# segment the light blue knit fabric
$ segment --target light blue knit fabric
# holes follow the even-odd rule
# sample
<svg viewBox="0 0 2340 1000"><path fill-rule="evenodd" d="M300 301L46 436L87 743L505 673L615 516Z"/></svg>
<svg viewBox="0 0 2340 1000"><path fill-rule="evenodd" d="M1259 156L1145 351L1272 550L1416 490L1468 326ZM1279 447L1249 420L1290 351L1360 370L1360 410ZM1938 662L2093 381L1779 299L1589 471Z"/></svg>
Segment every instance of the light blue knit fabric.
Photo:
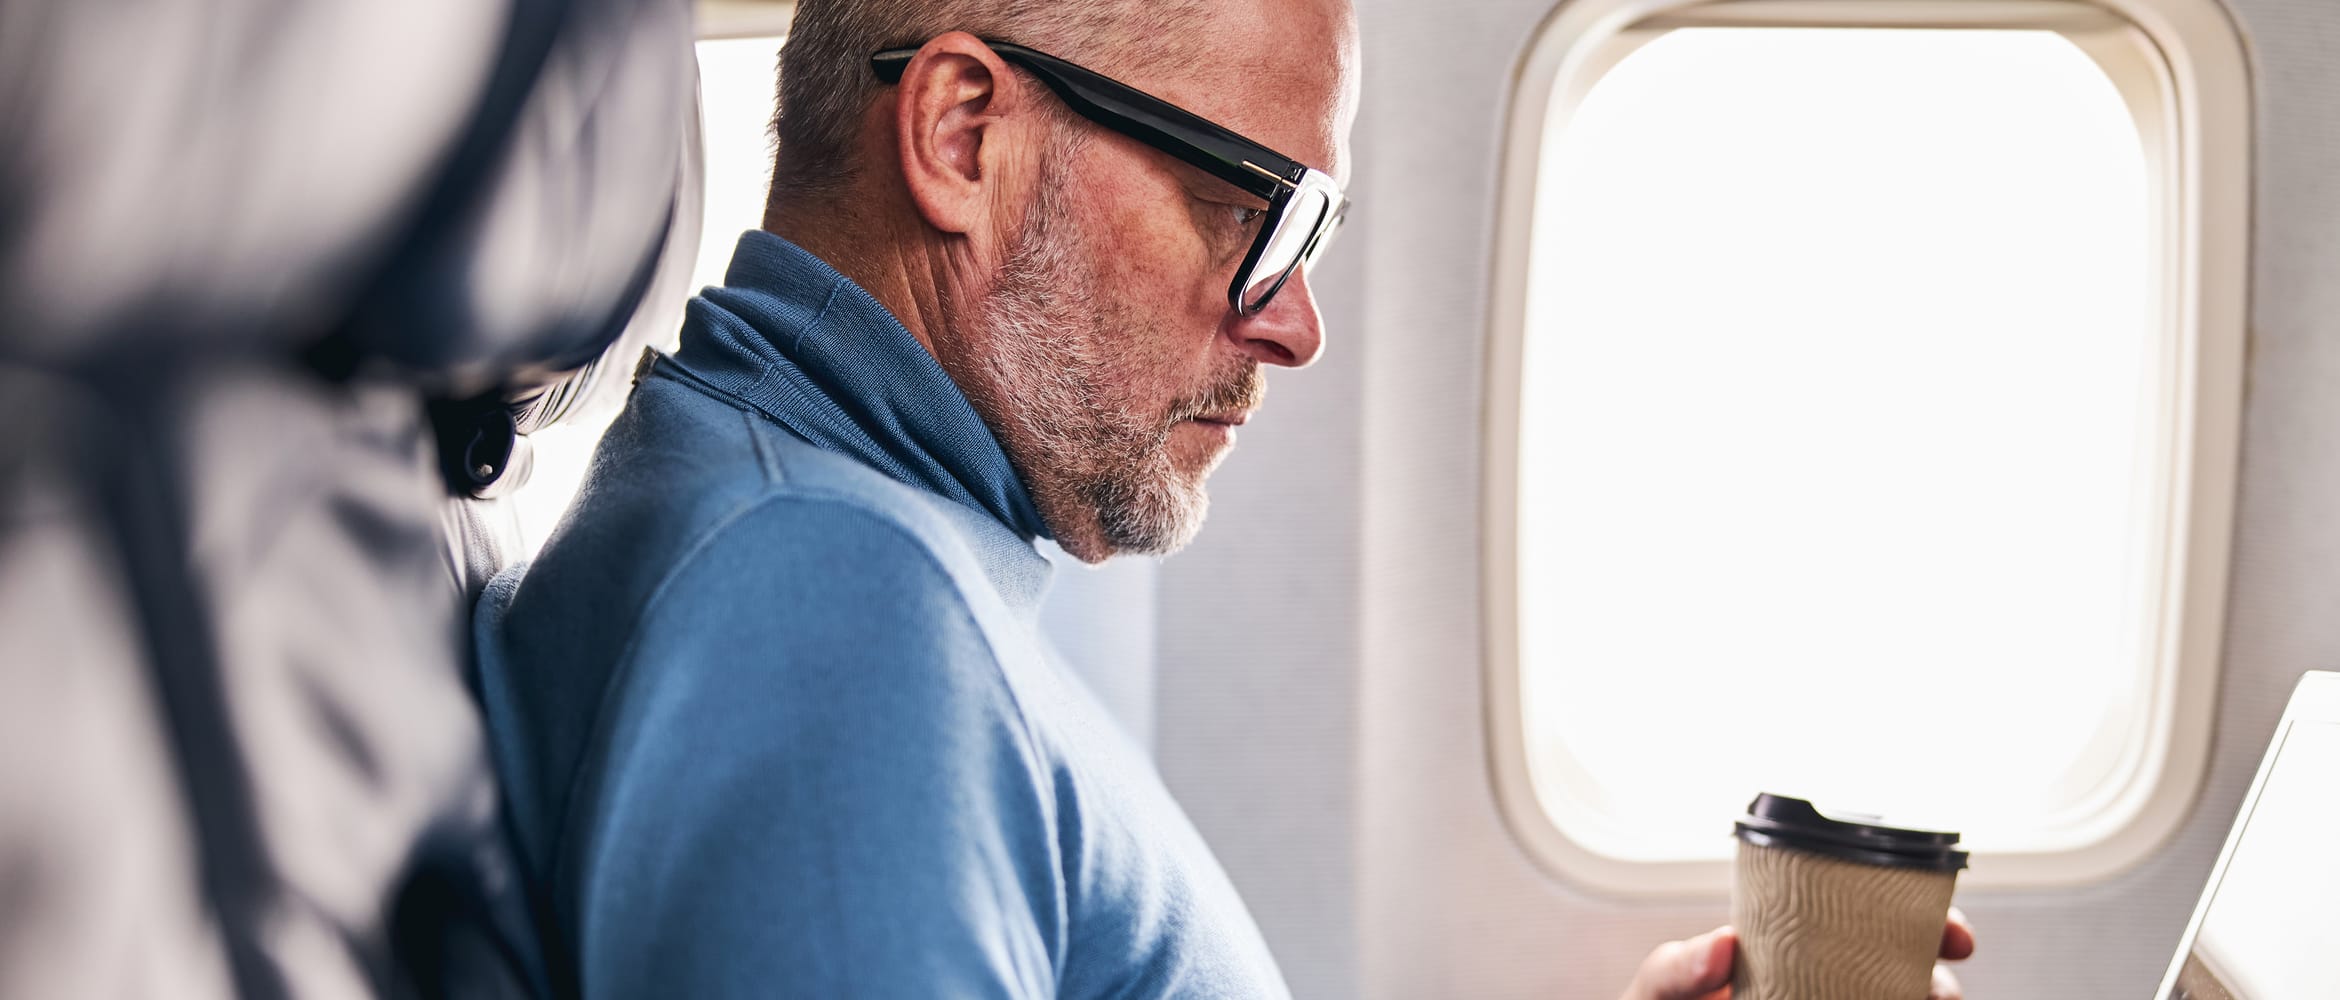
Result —
<svg viewBox="0 0 2340 1000"><path fill-rule="evenodd" d="M1045 528L999 445L927 351L862 290L810 254L767 233L745 235L724 285L692 302L679 353L653 366L600 447L580 498L532 568L498 577L478 611L479 683L514 828L566 990L586 997L1020 998L1285 997L1285 986L1231 884L1140 751L1047 651L1034 625L1050 568L1033 543Z"/></svg>

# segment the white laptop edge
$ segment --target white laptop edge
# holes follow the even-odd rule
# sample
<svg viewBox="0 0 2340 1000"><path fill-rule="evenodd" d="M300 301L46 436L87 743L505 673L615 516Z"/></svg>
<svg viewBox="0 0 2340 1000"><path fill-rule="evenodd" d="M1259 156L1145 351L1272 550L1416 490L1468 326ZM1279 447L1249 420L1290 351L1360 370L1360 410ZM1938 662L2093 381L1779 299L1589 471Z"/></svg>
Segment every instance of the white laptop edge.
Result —
<svg viewBox="0 0 2340 1000"><path fill-rule="evenodd" d="M2340 672L2316 672L2305 673L2294 691L2283 716L2270 739L2265 755L2231 826L2227 838L2208 877L2169 966L2154 996L2163 999L2172 994L2202 925L2276 761L2296 722L2340 722Z"/></svg>

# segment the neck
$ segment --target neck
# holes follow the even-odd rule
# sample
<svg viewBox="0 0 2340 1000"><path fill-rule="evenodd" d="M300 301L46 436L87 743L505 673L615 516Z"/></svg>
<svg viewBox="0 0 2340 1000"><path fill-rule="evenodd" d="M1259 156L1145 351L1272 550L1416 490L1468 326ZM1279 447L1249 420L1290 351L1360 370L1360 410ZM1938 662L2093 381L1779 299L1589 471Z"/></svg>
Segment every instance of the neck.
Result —
<svg viewBox="0 0 2340 1000"><path fill-rule="evenodd" d="M937 335L947 336L942 289L954 270L945 265L949 251L927 230L901 222L915 217L905 204L900 212L854 208L855 193L836 198L790 198L774 201L767 209L762 228L793 243L827 263L875 298L931 353L942 359L947 348L938 351Z"/></svg>
<svg viewBox="0 0 2340 1000"><path fill-rule="evenodd" d="M890 207L882 195L865 192L867 200L856 203L851 193L838 200L792 197L776 200L767 210L763 228L818 257L871 295L933 356L1014 458L1012 443L1001 430L1015 401L992 391L981 356L985 345L969 341L967 305L978 301L985 289L973 276L989 272L965 238L946 238L925 226L907 200ZM1039 514L1068 552L1088 563L1099 562L1114 553L1093 510L1072 496L1035 488L1026 478Z"/></svg>

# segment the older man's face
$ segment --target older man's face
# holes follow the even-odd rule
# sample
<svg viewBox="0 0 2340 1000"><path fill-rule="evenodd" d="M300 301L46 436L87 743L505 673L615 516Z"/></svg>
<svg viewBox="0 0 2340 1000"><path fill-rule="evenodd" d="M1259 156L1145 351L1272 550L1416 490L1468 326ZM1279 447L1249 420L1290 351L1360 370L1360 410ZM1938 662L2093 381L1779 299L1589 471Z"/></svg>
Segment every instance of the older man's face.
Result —
<svg viewBox="0 0 2340 1000"><path fill-rule="evenodd" d="M1265 395L1264 366L1303 367L1317 358L1325 337L1307 279L1297 272L1265 310L1246 317L1231 310L1226 293L1260 225L1258 200L1137 141L1082 120L1065 125L1034 203L980 312L983 371L954 372L996 427L1061 545L1090 562L1118 553L1167 553L1185 544L1200 526L1207 504L1204 483ZM1287 0L1227 7L1207 24L1209 62L1124 75L1124 80L1305 163L1345 179L1348 131L1356 105L1356 51L1347 4L1338 0Z"/></svg>

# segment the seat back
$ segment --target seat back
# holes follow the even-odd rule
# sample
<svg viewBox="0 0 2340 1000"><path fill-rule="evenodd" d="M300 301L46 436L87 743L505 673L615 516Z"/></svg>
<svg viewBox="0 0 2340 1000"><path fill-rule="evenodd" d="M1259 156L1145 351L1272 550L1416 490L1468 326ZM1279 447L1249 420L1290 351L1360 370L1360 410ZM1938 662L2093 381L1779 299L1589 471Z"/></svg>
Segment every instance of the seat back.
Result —
<svg viewBox="0 0 2340 1000"><path fill-rule="evenodd" d="M464 684L466 604L448 576L447 483L429 400L524 399L607 350L651 289L676 219L697 214L679 199L693 68L685 0L166 1L135 6L33 0L0 6L0 244L0 886L0 996L511 996L545 992L529 905L505 841L475 705Z"/></svg>

